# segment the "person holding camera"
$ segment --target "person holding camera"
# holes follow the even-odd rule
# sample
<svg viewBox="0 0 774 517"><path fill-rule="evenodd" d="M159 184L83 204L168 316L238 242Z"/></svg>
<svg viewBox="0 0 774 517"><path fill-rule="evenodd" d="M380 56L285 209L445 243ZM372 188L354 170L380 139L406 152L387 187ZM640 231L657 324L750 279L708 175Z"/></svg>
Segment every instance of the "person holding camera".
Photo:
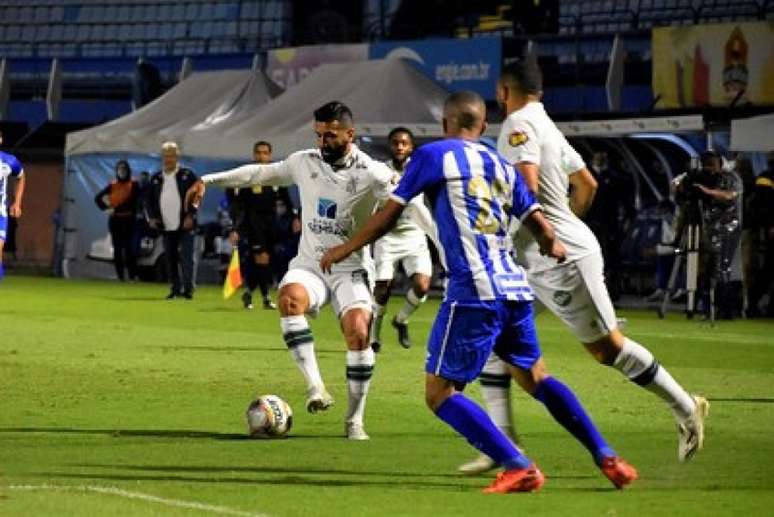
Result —
<svg viewBox="0 0 774 517"><path fill-rule="evenodd" d="M736 172L729 168L724 168L721 156L717 152L709 150L700 155L701 169L688 172L678 183L678 192L684 221L693 217L701 224L699 285L704 293L704 311L709 314L713 289L719 318L732 318L734 313L734 299L730 287L732 263L740 245L742 225L742 181Z"/></svg>

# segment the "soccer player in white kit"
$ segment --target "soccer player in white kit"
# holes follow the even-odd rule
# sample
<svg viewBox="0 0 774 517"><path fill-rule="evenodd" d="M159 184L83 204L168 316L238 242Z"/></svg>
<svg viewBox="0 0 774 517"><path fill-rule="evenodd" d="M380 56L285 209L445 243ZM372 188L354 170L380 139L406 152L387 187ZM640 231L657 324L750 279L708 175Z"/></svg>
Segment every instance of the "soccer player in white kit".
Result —
<svg viewBox="0 0 774 517"><path fill-rule="evenodd" d="M632 381L663 399L674 413L678 429L678 460L689 460L703 446L704 422L710 404L702 397L689 395L645 347L625 336L617 327L616 315L604 282L603 261L599 245L593 234L577 215L585 213L593 199L596 183L579 155L570 145L547 114L541 102L542 82L540 71L535 63L525 60L508 66L503 71L497 85L497 98L507 114L498 139L498 151L518 168L544 208L546 217L567 249L567 261L561 265L540 255L536 242L521 229L516 236L516 249L525 262L529 283L539 301L564 322L598 362L615 368ZM480 377L483 397L488 411L497 425L513 435L509 393L509 378L505 363L492 355ZM493 460L483 455L459 468L461 472L473 474L495 467Z"/></svg>
<svg viewBox="0 0 774 517"><path fill-rule="evenodd" d="M328 409L334 401L326 389L316 359L313 337L305 314L315 314L329 301L338 318L347 344L346 371L349 401L345 425L347 438L355 440L368 440L363 424L366 399L376 358L368 340L372 303L370 279L374 270L368 250L362 250L336 266L331 274L323 274L319 266L320 258L326 250L346 241L371 214L378 200L388 198L393 186L393 173L386 165L371 158L353 144L354 130L352 112L343 103L333 101L314 111L314 127L319 148L300 151L279 162L271 164L250 164L228 171L206 175L189 191L189 202L198 203L203 195L205 183L226 187L247 187L257 185L277 186L298 185L301 202L302 231L298 255L292 261L279 286L279 305L283 337L307 384L307 410L311 412Z"/></svg>
<svg viewBox="0 0 774 517"><path fill-rule="evenodd" d="M427 298L432 272L432 263L425 233L419 226L410 213L406 212L399 219L392 231L374 243L374 258L376 266L374 297L374 317L371 324L370 341L371 346L377 353L381 347L381 325L386 311L396 267L400 263L411 282L403 306L391 322L393 327L397 330L399 343L405 348L409 348L411 344L408 328L409 318ZM414 148L414 137L410 130L404 127L395 127L388 135L392 157L386 163L398 176L402 175L405 166ZM418 199L414 204L416 208L421 208L422 199Z"/></svg>

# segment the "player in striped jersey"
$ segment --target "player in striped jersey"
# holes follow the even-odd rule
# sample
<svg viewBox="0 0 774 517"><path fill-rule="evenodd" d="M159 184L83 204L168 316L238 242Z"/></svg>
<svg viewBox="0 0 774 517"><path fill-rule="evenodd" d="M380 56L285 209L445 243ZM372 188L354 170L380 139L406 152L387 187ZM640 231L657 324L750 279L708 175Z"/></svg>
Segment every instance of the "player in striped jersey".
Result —
<svg viewBox="0 0 774 517"><path fill-rule="evenodd" d="M654 357L646 348L624 335L618 327L615 312L605 285L602 255L596 238L578 215L584 213L593 199L596 183L580 157L549 117L540 101L542 82L539 69L531 61L522 61L505 68L498 83L498 100L505 105L507 115L498 140L498 151L512 164L516 165L544 207L546 215L567 247L568 260L560 265L541 256L536 241L520 230L516 238L516 246L526 265L529 281L539 301L564 322L598 362L615 368L630 380L664 400L673 412L678 428L678 460L689 460L702 447L705 418L710 404L703 397L691 396ZM505 363L494 357L487 364L481 377L482 393L490 414L500 427L510 426L509 378ZM476 473L495 467L491 459L480 457L460 467L461 472Z"/></svg>
<svg viewBox="0 0 774 517"><path fill-rule="evenodd" d="M5 274L2 260L3 248L7 237L8 221L8 215L17 218L21 216L22 210L22 200L25 184L24 170L19 160L14 156L4 152L0 152L0 281ZM6 211L6 205L7 187L9 178L16 178L16 183L14 189L13 202ZM2 135L0 132L0 145L2 145Z"/></svg>
<svg viewBox="0 0 774 517"><path fill-rule="evenodd" d="M543 253L562 262L566 252L543 215L540 207L515 169L493 150L477 141L486 127L484 101L472 91L451 94L444 105L444 140L423 146L414 153L405 173L389 201L350 240L327 251L319 265L325 271L388 232L398 219L407 203L420 193L424 193L437 225L441 256L448 273L447 291L429 338L426 368L426 402L436 415L483 452L497 459L506 469L484 492L491 493L538 490L544 482L544 475L495 425L481 408L461 393L462 387L477 377L492 351L508 363L511 374L525 390L545 405L554 418L578 439L589 451L605 475L620 488L637 478L636 470L616 455L598 431L571 390L547 373L535 332L532 309L533 294L523 270L513 260L509 226L512 218L518 218L535 236Z"/></svg>

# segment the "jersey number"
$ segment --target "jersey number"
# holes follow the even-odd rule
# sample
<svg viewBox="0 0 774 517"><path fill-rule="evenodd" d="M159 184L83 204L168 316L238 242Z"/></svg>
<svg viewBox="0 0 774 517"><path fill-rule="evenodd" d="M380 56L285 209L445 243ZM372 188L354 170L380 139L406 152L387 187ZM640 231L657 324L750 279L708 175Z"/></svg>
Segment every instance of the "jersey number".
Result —
<svg viewBox="0 0 774 517"><path fill-rule="evenodd" d="M508 199L509 186L499 178L495 180L491 189L483 177L474 175L468 183L467 190L468 195L476 199L478 203L478 210L473 227L475 232L485 234L494 234L503 226L502 213L510 208L504 203L499 203L502 208L499 215L496 215L492 209L492 202L494 198L496 202L503 199Z"/></svg>

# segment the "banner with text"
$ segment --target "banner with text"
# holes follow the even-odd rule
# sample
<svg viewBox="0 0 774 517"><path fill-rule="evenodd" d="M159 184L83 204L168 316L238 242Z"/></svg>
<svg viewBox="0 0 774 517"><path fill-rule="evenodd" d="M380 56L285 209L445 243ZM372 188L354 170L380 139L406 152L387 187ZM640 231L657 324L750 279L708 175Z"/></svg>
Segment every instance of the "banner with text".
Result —
<svg viewBox="0 0 774 517"><path fill-rule="evenodd" d="M665 108L675 108L711 105L718 106L727 106L737 98L737 104L774 105L774 22L751 22L714 24L689 27L672 27L656 28L652 30L653 84L654 95L661 95L659 106Z"/></svg>
<svg viewBox="0 0 774 517"><path fill-rule="evenodd" d="M493 99L495 95L495 85L500 72L502 45L500 38L477 38L467 40L463 39L394 41L377 42L370 45L370 59L393 58L401 58L409 60L421 71L450 91L473 90L486 99Z"/></svg>
<svg viewBox="0 0 774 517"><path fill-rule="evenodd" d="M266 72L269 77L282 87L287 89L299 82L315 68L321 64L363 61L368 59L368 44L333 44L331 45L318 45L276 49L268 51L267 56Z"/></svg>

